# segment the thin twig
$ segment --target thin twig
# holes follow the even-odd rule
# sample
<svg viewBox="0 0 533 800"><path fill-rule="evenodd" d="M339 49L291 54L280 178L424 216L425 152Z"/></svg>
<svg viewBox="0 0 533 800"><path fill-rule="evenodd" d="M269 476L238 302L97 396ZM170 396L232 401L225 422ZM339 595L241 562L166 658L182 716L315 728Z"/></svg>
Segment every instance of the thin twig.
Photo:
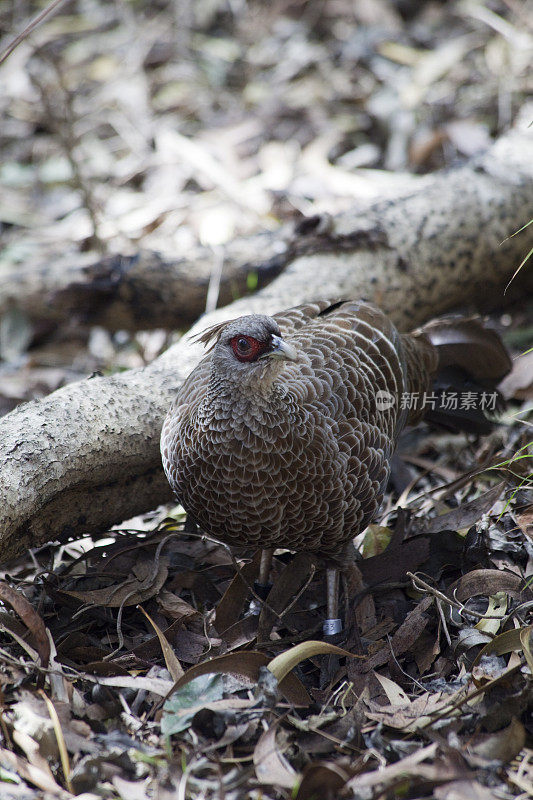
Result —
<svg viewBox="0 0 533 800"><path fill-rule="evenodd" d="M33 19L11 42L0 55L0 65L4 62L17 47L49 16L59 10L60 6L67 1L65 0L53 0L50 4L38 14Z"/></svg>
<svg viewBox="0 0 533 800"><path fill-rule="evenodd" d="M430 594L439 600L458 610L461 615L464 614L480 619L493 619L502 620L501 615L490 615L468 609L464 604L450 598L411 572L405 574L411 579L414 589L420 591Z"/></svg>
<svg viewBox="0 0 533 800"><path fill-rule="evenodd" d="M449 715L452 712L458 709L466 703L478 696L485 693L517 672L521 669L522 664L517 664L504 672L496 678L488 681L487 683L468 694L468 686L463 689L459 690L458 694L465 692L463 697L446 705L446 707L438 711L428 711L426 715L432 718L427 722L421 725L419 730L423 730Z"/></svg>
<svg viewBox="0 0 533 800"><path fill-rule="evenodd" d="M75 131L75 125L77 117L74 105L74 94L69 88L65 79L65 71L58 57L52 55L46 52L45 48L41 48L39 54L53 69L57 78L57 82L63 98L63 118L59 117L55 105L51 102L46 84L39 74L35 71L30 72L30 79L39 92L41 97L48 121L53 124L60 144L71 168L72 176L71 183L80 193L91 224L92 232L90 237L91 243L101 254L105 253L105 244L99 234L99 215L98 204L92 190L90 181L83 173L81 162L76 153L78 138Z"/></svg>
<svg viewBox="0 0 533 800"><path fill-rule="evenodd" d="M437 608L441 621L445 636L447 640L448 646L452 647L452 642L450 634L448 630L447 624L442 605L442 603L439 598L435 598Z"/></svg>

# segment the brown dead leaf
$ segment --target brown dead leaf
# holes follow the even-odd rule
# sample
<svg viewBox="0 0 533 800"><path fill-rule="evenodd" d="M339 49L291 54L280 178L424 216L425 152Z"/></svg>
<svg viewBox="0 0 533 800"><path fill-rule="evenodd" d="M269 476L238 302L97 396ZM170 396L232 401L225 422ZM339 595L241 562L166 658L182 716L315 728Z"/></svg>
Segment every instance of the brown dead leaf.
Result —
<svg viewBox="0 0 533 800"><path fill-rule="evenodd" d="M113 687L131 689L137 691L143 690L166 698L172 690L173 685L171 681L157 678L139 675L133 676L106 676L102 677L87 675L86 679L96 684Z"/></svg>
<svg viewBox="0 0 533 800"><path fill-rule="evenodd" d="M72 794L62 789L49 774L49 770L46 771L31 763L19 756L4 748L0 747L0 762L7 767L11 769L24 780L32 784L38 788L61 800L72 800Z"/></svg>
<svg viewBox="0 0 533 800"><path fill-rule="evenodd" d="M13 705L13 726L14 730L26 735L36 742L43 757L53 760L58 758L58 739L54 730L54 721L51 717L49 707L46 702L30 692L23 691L18 702ZM87 724L81 720L73 719L71 703L55 701L54 706L57 719L61 727L62 735L68 751L72 753L86 752L93 753L97 751L97 747L94 741L91 729Z"/></svg>
<svg viewBox="0 0 533 800"><path fill-rule="evenodd" d="M116 662L104 661L96 661L92 662L89 662L83 666L87 673L105 677L106 676L128 676L129 674L128 670ZM157 636L153 638L157 640Z"/></svg>
<svg viewBox="0 0 533 800"><path fill-rule="evenodd" d="M165 615L174 619L178 620L190 617L197 616L199 613L195 608L173 592L163 589L157 596L157 601Z"/></svg>
<svg viewBox="0 0 533 800"><path fill-rule="evenodd" d="M369 657L362 666L367 671L383 666L392 656L396 658L413 648L418 639L424 632L430 621L427 612L433 602L433 597L427 596L420 601L416 607L409 612L404 621L396 631L388 644Z"/></svg>
<svg viewBox="0 0 533 800"><path fill-rule="evenodd" d="M242 566L239 572L234 577L217 606L214 623L215 629L220 633L224 632L240 618L247 598L250 594L250 587L258 575L261 554L259 550L252 561Z"/></svg>
<svg viewBox="0 0 533 800"><path fill-rule="evenodd" d="M417 750L412 754L398 761L383 768L357 775L348 782L347 787L356 793L366 788L382 787L382 792L385 788L394 786L399 778L403 781L415 782L415 786L422 782L436 783L469 777L470 773L462 761L438 758L438 745L434 743ZM424 764L425 760L432 761L432 763Z"/></svg>
<svg viewBox="0 0 533 800"><path fill-rule="evenodd" d="M221 644L221 640L210 637L208 640L205 635L194 632L183 628L180 623L180 627L175 633L172 639L166 634L165 634L173 646L175 652L180 661L189 664L196 664L204 655L207 649L217 647Z"/></svg>
<svg viewBox="0 0 533 800"><path fill-rule="evenodd" d="M381 685L391 705L397 707L408 706L410 702L409 698L404 690L390 678L375 673L375 677Z"/></svg>
<svg viewBox="0 0 533 800"><path fill-rule="evenodd" d="M298 776L285 758L280 748L278 737L278 722L275 722L262 734L254 749L253 760L257 778L260 783L291 789L297 781Z"/></svg>
<svg viewBox="0 0 533 800"><path fill-rule="evenodd" d="M114 665L120 665L120 658L127 659L131 654L142 661L152 661L158 657L160 649L160 643L157 635L143 642L128 653L112 662ZM177 634L183 630L183 619L177 619L169 626L162 631L166 639L175 647L175 638ZM204 648L203 646L198 648L200 655Z"/></svg>
<svg viewBox="0 0 533 800"><path fill-rule="evenodd" d="M85 591L62 591L67 595L88 604L114 608L124 606L131 606L147 600L156 595L162 587L168 577L168 558L160 556L156 566L152 558L147 558L137 561L131 575L122 582L100 589Z"/></svg>
<svg viewBox="0 0 533 800"><path fill-rule="evenodd" d="M423 675L430 670L431 665L439 655L441 651L439 641L438 632L434 632L424 631L417 640L417 645L413 652L413 656L418 668L420 674Z"/></svg>
<svg viewBox="0 0 533 800"><path fill-rule="evenodd" d="M372 586L389 581L400 581L404 579L407 571L413 571L429 558L430 549L428 537L415 537L404 541L405 529L405 521L399 519L395 527L392 540L383 553L361 561L358 565L367 586Z"/></svg>
<svg viewBox="0 0 533 800"><path fill-rule="evenodd" d="M502 481L473 500L467 502L445 514L429 519L416 519L413 524L413 531L423 533L437 533L444 530L460 530L468 528L477 522L483 514L488 513L495 503L500 497L505 487L505 482Z"/></svg>
<svg viewBox="0 0 533 800"><path fill-rule="evenodd" d="M358 625L360 631L366 631L376 625L376 612L374 600L371 594L365 592L365 585L361 571L358 564L353 563L347 566L344 570L343 576L345 597L347 598L347 618L348 622L347 637L347 643L357 642L359 638L359 634L354 628L354 624ZM354 615L353 608L354 600L356 604Z"/></svg>
<svg viewBox="0 0 533 800"><path fill-rule="evenodd" d="M435 150L442 148L443 144L447 138L446 131L435 129L427 129L422 131L418 131L409 149L409 162L414 167L419 167L429 161Z"/></svg>
<svg viewBox="0 0 533 800"><path fill-rule="evenodd" d="M57 758L57 747L51 750L43 751L41 744L34 739L25 731L15 728L12 733L13 742L20 748L30 763L44 773L48 775L51 780L54 780L47 758ZM55 745L55 738L52 731L52 736ZM52 725L50 721L50 729L52 729Z"/></svg>
<svg viewBox="0 0 533 800"><path fill-rule="evenodd" d="M188 669L185 673L173 686L170 694L197 676L213 673L228 673L247 678L255 683L258 681L260 667L269 665L269 658L265 654L255 651L241 651L220 656L196 665ZM279 682L279 690L286 697L288 701L297 705L309 705L311 699L302 683L290 672Z"/></svg>
<svg viewBox="0 0 533 800"><path fill-rule="evenodd" d="M422 728L431 722L432 715L443 709L449 701L449 695L444 698L442 692L432 693L426 692L411 701L406 697L407 702L399 704L382 706L378 703L369 699L367 703L368 709L366 713L368 718L392 728L412 733ZM378 675L378 680L382 677Z"/></svg>
<svg viewBox="0 0 533 800"><path fill-rule="evenodd" d="M302 778L294 800L314 800L319 797L337 797L339 792L347 782L351 776L346 770L333 762L314 762L307 765L304 770Z"/></svg>
<svg viewBox="0 0 533 800"><path fill-rule="evenodd" d="M516 521L518 525L522 531L524 535L533 541L533 505L527 509L521 514L516 517Z"/></svg>
<svg viewBox="0 0 533 800"><path fill-rule="evenodd" d="M433 603L433 598L427 595L418 603L416 607L409 612L407 616L393 636L391 642L391 649L395 656L402 654L413 649L419 637L423 633L430 621L430 617L427 613Z"/></svg>
<svg viewBox="0 0 533 800"><path fill-rule="evenodd" d="M251 615L239 620L225 630L223 633L224 648L227 653L240 647L247 645L256 639L257 627L257 617Z"/></svg>
<svg viewBox="0 0 533 800"><path fill-rule="evenodd" d="M526 740L526 732L524 727L521 722L513 718L510 724L503 729L491 734L476 734L468 739L466 749L469 754L491 761L496 760L506 764L513 759L521 751L525 744Z"/></svg>
<svg viewBox="0 0 533 800"><path fill-rule="evenodd" d="M40 658L42 667L47 668L50 656L50 644L45 626L41 617L21 592L14 589L5 582L0 581L0 599L11 606L31 633L36 648Z"/></svg>
<svg viewBox="0 0 533 800"><path fill-rule="evenodd" d="M449 587L447 593L449 597L463 603L473 596L487 596L494 595L500 592L505 592L513 598L520 598L524 589L524 581L518 574L507 571L492 569L481 569L472 571L464 575Z"/></svg>
<svg viewBox="0 0 533 800"><path fill-rule="evenodd" d="M300 553L296 554L290 563L285 566L273 586L268 596L266 603L262 608L259 618L257 636L258 643L269 641L270 633L278 617L292 602L300 590L312 579L316 566L313 557L307 553Z"/></svg>
<svg viewBox="0 0 533 800"><path fill-rule="evenodd" d="M139 606L139 608L149 621L155 631L161 646L166 666L173 680L176 681L185 673L180 663L166 637L156 624L142 607Z"/></svg>

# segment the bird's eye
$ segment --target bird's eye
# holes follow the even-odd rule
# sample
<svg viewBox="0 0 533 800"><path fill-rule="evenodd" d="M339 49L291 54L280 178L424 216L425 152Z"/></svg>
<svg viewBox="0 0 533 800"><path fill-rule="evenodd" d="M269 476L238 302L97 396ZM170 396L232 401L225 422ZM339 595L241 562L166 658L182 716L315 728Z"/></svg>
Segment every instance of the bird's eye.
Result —
<svg viewBox="0 0 533 800"><path fill-rule="evenodd" d="M251 336L241 335L237 335L231 339L230 344L236 357L239 361L248 362L255 361L268 346Z"/></svg>

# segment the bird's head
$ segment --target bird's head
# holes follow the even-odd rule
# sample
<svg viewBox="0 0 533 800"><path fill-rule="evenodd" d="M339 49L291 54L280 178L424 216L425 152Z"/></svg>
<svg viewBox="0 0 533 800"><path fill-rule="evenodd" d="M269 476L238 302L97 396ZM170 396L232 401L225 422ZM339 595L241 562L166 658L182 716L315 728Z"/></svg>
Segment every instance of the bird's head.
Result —
<svg viewBox="0 0 533 800"><path fill-rule="evenodd" d="M260 382L267 385L279 374L285 362L297 360L297 352L294 346L283 339L279 326L273 318L261 315L251 315L242 317L208 330L200 339L206 343L216 336L217 339L212 351L212 364L218 378L223 378L239 381L244 385Z"/></svg>

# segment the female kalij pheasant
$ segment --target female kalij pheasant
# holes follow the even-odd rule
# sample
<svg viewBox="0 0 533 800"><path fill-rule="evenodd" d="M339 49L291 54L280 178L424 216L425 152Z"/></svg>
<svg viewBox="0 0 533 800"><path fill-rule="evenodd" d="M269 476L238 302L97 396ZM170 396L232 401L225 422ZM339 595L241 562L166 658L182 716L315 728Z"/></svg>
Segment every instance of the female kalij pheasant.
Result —
<svg viewBox="0 0 533 800"><path fill-rule="evenodd" d="M400 334L382 311L363 301L319 301L270 316L250 315L213 327L201 335L201 342L216 342L182 386L162 428L161 449L165 473L180 503L206 533L228 544L261 548L269 554L277 547L316 553L328 559L328 618L335 616L335 571L331 568L349 560L352 539L371 522L382 501L398 436L405 426L421 419L424 394L432 396L430 415L451 426L483 433L488 425L481 407L439 408L439 400L448 388L476 387L478 400L510 370L510 360L497 334L474 319L441 319L409 334ZM262 579L266 579L269 558L263 560Z"/></svg>

